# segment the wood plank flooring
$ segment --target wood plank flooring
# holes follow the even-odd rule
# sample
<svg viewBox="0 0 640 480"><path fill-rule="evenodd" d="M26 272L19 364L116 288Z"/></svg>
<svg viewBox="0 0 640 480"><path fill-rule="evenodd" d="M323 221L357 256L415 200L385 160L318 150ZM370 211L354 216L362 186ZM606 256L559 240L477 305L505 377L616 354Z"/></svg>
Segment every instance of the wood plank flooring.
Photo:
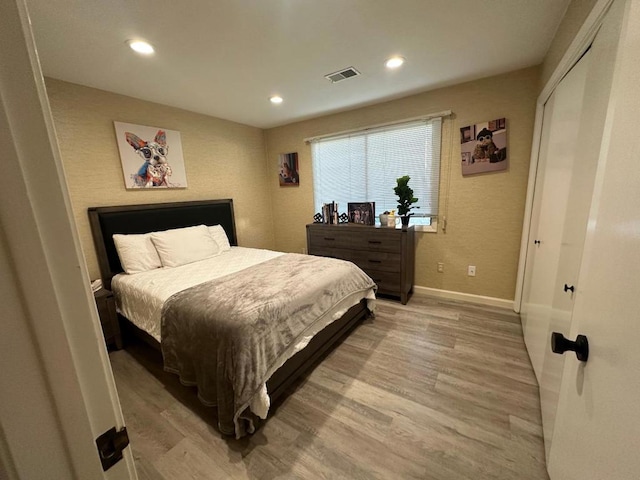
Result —
<svg viewBox="0 0 640 480"><path fill-rule="evenodd" d="M110 354L113 369L140 479L178 480L187 479L313 479L318 478L466 480L503 479L529 480L548 479L545 467L537 384L524 346L519 317L508 310L440 300L415 294L406 306L394 301L378 300L376 316L363 322L304 379L297 382L277 405L273 406L269 418L254 435L240 440L225 438L218 432L215 413L198 402L194 389L182 386L174 375L162 371L160 354L144 344L135 344Z"/></svg>

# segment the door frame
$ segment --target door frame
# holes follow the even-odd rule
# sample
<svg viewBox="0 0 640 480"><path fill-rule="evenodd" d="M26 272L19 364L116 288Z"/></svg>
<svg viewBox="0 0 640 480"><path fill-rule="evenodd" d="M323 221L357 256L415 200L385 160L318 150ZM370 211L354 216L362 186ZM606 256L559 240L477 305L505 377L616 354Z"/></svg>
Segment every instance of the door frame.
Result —
<svg viewBox="0 0 640 480"><path fill-rule="evenodd" d="M0 191L0 297L3 318L0 339L0 463L0 478L136 479L131 447L124 450L124 460L103 472L94 438L113 427L122 428L124 423L106 348L72 211L64 171L25 0L0 0L0 118L0 141L2 145L2 187Z"/></svg>
<svg viewBox="0 0 640 480"><path fill-rule="evenodd" d="M513 310L518 313L521 311L527 253L530 246L529 242L535 185L540 151L540 146L542 135L542 124L545 104L561 80L577 62L592 43L610 7L614 0L598 0L594 6L539 95L537 99L529 174L525 206L515 293L513 305Z"/></svg>

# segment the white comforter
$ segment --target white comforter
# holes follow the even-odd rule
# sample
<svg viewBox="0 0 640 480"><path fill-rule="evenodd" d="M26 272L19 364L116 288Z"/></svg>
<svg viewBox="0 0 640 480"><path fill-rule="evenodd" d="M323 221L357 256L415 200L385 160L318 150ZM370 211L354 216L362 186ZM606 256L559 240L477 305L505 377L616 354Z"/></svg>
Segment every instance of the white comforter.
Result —
<svg viewBox="0 0 640 480"><path fill-rule="evenodd" d="M201 283L233 273L282 255L284 253L267 250L239 247L232 247L231 249L211 258L173 268L161 268L132 275L120 274L113 277L112 285L118 312L127 318L139 328L148 333L159 342L161 341L161 313L164 302L171 296L176 293Z"/></svg>

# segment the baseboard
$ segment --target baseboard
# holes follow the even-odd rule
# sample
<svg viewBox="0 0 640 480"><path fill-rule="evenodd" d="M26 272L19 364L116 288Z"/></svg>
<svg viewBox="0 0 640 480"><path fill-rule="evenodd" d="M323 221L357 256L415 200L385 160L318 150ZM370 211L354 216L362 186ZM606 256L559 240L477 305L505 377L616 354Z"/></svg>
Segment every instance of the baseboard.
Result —
<svg viewBox="0 0 640 480"><path fill-rule="evenodd" d="M459 292L438 289L414 285L413 287L414 293L430 295L430 296L478 304L506 308L514 311L514 301L510 300L478 295Z"/></svg>

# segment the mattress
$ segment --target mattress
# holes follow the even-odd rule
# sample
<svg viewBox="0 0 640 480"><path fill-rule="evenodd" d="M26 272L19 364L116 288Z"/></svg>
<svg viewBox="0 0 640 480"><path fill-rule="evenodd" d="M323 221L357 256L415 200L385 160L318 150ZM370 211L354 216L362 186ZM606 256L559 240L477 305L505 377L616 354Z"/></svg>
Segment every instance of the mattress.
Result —
<svg viewBox="0 0 640 480"><path fill-rule="evenodd" d="M112 288L116 302L117 311L139 328L146 332L159 342L161 341L161 312L165 301L174 294L203 282L228 275L277 257L284 253L267 250L239 247L232 247L231 249L211 258L177 267L156 269L132 275L120 274L113 277L112 282Z"/></svg>

